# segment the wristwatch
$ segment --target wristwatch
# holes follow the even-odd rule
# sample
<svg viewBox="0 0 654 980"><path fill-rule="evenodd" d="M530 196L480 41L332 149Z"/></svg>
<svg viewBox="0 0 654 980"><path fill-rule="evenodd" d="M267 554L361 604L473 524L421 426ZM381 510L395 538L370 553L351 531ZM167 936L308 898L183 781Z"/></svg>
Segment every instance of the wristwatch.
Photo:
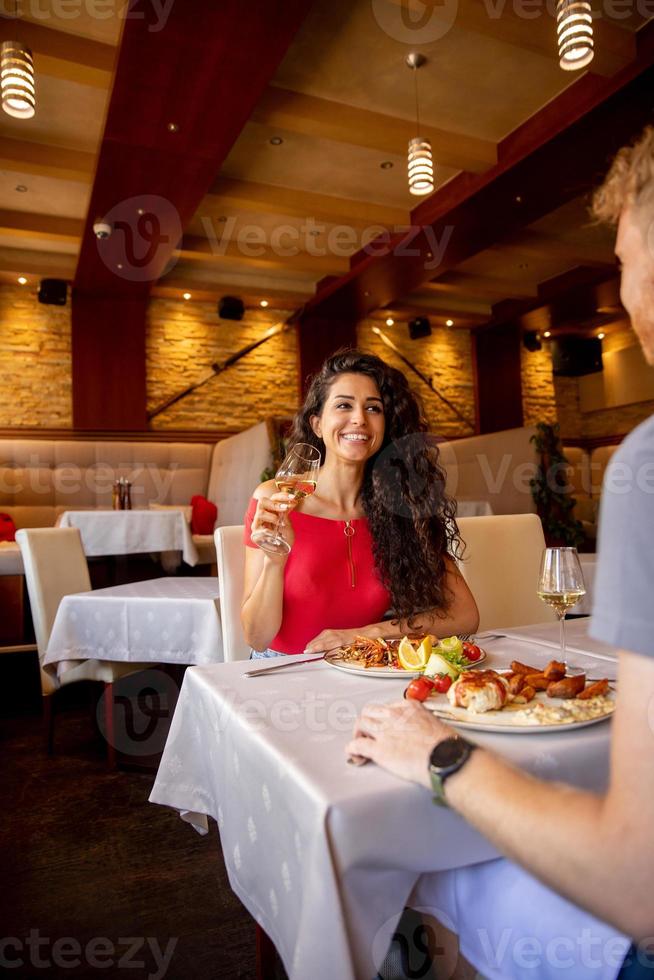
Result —
<svg viewBox="0 0 654 980"><path fill-rule="evenodd" d="M444 783L447 778L461 769L477 746L463 738L459 736L452 736L438 743L431 752L429 763L430 778L433 792L433 803L442 806L448 806L444 792Z"/></svg>

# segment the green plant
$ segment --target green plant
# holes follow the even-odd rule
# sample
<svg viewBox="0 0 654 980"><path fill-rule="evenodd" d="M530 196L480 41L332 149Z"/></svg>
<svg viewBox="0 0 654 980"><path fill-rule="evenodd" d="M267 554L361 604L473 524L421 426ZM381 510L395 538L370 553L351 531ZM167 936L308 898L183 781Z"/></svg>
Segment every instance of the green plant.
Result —
<svg viewBox="0 0 654 980"><path fill-rule="evenodd" d="M537 423L537 433L530 438L541 459L535 476L530 482L531 493L541 519L548 544L560 544L579 547L584 539L583 525L572 516L576 501L570 491L568 483L568 461L563 453L558 424Z"/></svg>

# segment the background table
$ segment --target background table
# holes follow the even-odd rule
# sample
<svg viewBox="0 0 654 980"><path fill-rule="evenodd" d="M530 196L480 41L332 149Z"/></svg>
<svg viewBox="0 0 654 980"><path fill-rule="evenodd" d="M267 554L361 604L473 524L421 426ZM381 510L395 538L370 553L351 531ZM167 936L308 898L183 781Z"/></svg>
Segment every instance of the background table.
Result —
<svg viewBox="0 0 654 980"><path fill-rule="evenodd" d="M81 661L89 659L182 664L204 664L222 661L223 652L219 604L218 579L200 577L178 578L164 577L152 580L65 596L60 603L44 660L43 668L58 676Z"/></svg>
<svg viewBox="0 0 654 980"><path fill-rule="evenodd" d="M142 509L124 510L96 510L64 511L56 524L60 527L77 527L80 531L85 554L90 557L173 551L181 551L184 561L191 566L197 565L199 555L193 541L189 525L182 510L154 510Z"/></svg>
<svg viewBox="0 0 654 980"><path fill-rule="evenodd" d="M188 670L150 801L174 807L199 829L206 830L208 815L217 820L231 886L277 947L291 980L370 979L378 969L371 952L386 948L380 936L389 938L420 873L463 866L498 856L492 846L455 813L435 807L425 789L397 779L373 765L357 768L347 765L344 752L357 712L370 700L388 701L400 697L407 682L348 675L319 662L260 678L243 678L250 665L241 662ZM546 779L567 781L596 792L606 788L610 724L605 722L585 729L524 735L466 732L467 736L497 750L520 766ZM483 641L489 652L489 667L505 666L514 658L543 666L552 656L552 647L514 636Z"/></svg>

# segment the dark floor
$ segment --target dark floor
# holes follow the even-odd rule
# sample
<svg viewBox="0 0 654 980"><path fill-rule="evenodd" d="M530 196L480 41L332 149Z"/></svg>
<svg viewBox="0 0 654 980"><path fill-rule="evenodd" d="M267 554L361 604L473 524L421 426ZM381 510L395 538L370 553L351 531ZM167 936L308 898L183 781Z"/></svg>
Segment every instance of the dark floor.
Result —
<svg viewBox="0 0 654 980"><path fill-rule="evenodd" d="M0 792L0 838L2 842L0 912L0 974L18 977L120 977L176 980L250 978L255 976L255 933L253 921L229 888L215 824L207 837L201 837L173 812L147 802L154 774L107 770L102 740L95 729L87 685L77 684L61 691L62 703L56 718L56 744L53 758L44 754L39 698L14 697L12 690L38 690L38 675L23 662L19 669L6 656L0 659L0 749L2 761ZM17 673L25 673L16 688Z"/></svg>

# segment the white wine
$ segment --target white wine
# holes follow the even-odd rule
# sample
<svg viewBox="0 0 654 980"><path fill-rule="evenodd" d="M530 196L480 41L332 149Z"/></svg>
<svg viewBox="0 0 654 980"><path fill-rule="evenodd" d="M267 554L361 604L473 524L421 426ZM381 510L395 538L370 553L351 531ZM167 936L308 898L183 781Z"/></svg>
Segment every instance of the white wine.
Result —
<svg viewBox="0 0 654 980"><path fill-rule="evenodd" d="M557 592L544 592L539 590L537 594L542 601L551 606L560 617L564 616L567 610L573 606L586 594L584 588L580 588Z"/></svg>
<svg viewBox="0 0 654 980"><path fill-rule="evenodd" d="M296 477L290 476L283 478L279 478L275 480L276 486L279 492L283 492L291 494L298 501L311 494L315 491L317 481L301 477Z"/></svg>

